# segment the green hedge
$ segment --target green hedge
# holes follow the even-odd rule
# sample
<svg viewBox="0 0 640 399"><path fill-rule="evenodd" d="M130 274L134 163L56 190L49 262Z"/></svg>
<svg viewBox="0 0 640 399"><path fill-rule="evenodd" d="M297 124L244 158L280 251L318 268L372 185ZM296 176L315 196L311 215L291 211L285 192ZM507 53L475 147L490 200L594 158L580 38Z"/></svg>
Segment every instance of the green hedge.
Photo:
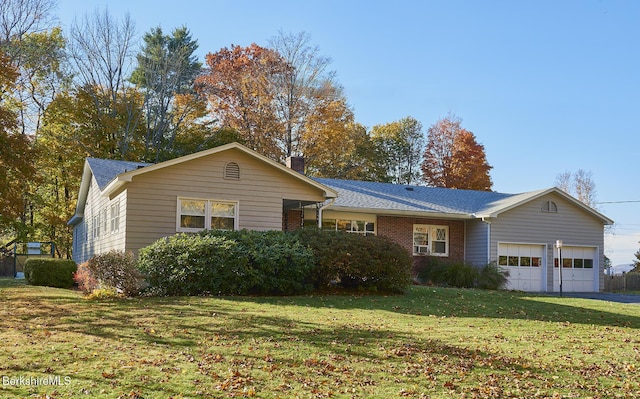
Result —
<svg viewBox="0 0 640 399"><path fill-rule="evenodd" d="M24 269L25 278L28 284L33 285L45 286L63 288L71 288L74 284L73 275L77 268L76 263L72 260L52 258L30 258L25 262Z"/></svg>
<svg viewBox="0 0 640 399"><path fill-rule="evenodd" d="M381 237L308 229L304 229L294 233L275 231L207 231L196 234L179 234L164 238L147 247L140 250L138 268L146 277L152 291L160 295L198 295L202 294L241 295L253 294L266 295L288 295L306 293L314 289L323 290L330 288L355 289L369 291L403 292L411 282L412 259L404 248Z"/></svg>
<svg viewBox="0 0 640 399"><path fill-rule="evenodd" d="M278 232L260 232L243 230L234 232L216 231L208 231L197 234L179 234L162 239L141 250L138 265L139 269L147 278L152 290L161 295L185 295L218 294L226 295L267 294L288 295L308 292L311 288L307 277L312 266L312 252L304 246L293 236Z"/></svg>
<svg viewBox="0 0 640 399"><path fill-rule="evenodd" d="M301 229L295 233L303 243L314 251L314 266L311 277L314 288L322 290L329 286L347 289L356 289L368 291L404 292L411 283L412 258L404 248L386 238L378 236L366 236L351 233L313 229Z"/></svg>

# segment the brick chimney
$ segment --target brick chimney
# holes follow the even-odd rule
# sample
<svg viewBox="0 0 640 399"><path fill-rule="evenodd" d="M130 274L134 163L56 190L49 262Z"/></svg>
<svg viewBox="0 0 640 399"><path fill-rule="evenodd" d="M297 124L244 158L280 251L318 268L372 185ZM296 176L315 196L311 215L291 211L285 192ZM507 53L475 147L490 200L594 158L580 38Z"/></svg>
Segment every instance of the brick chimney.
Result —
<svg viewBox="0 0 640 399"><path fill-rule="evenodd" d="M286 158L286 166L290 168L299 173L304 174L304 170L305 164L304 157L296 156L291 156Z"/></svg>

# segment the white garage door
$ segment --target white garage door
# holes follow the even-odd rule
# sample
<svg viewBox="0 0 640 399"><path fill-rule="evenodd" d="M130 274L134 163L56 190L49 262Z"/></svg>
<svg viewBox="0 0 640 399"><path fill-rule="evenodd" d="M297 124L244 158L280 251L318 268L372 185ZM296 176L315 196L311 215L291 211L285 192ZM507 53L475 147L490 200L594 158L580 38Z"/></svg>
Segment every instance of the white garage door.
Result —
<svg viewBox="0 0 640 399"><path fill-rule="evenodd" d="M501 268L509 272L508 282L505 288L511 290L517 290L533 292L543 291L544 251L544 245L520 244L499 244L498 249L498 263Z"/></svg>
<svg viewBox="0 0 640 399"><path fill-rule="evenodd" d="M564 292L590 292L599 291L596 285L597 277L597 252L595 248L591 247L571 247L563 246L561 251L562 259L562 279ZM558 292L559 288L560 280L557 256L557 249L555 249L554 260L554 291Z"/></svg>

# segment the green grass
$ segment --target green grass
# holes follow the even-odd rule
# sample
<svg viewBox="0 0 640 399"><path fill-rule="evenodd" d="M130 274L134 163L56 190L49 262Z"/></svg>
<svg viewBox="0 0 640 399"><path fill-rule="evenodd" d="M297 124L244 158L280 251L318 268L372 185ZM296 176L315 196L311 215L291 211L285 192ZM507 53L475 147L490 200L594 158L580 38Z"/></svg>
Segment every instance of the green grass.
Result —
<svg viewBox="0 0 640 399"><path fill-rule="evenodd" d="M209 398L244 397L273 398L471 398L530 397L603 398L640 396L640 306L581 299L550 297L519 293L421 287L412 287L406 296L319 296L243 298L215 297L150 298L100 301L87 301L76 291L28 286L8 280L0 280L0 374L4 381L61 376L61 385L0 385L0 397Z"/></svg>

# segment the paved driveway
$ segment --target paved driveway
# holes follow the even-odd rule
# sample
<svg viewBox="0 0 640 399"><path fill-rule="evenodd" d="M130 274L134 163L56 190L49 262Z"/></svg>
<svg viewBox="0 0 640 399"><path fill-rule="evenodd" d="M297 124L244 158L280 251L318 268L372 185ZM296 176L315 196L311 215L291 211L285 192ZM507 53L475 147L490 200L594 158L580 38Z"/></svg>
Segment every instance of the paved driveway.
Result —
<svg viewBox="0 0 640 399"><path fill-rule="evenodd" d="M564 293L564 297L570 297L592 299L608 301L622 303L635 304L640 305L640 295L629 294L611 293L572 293ZM557 296L559 294L554 294Z"/></svg>

